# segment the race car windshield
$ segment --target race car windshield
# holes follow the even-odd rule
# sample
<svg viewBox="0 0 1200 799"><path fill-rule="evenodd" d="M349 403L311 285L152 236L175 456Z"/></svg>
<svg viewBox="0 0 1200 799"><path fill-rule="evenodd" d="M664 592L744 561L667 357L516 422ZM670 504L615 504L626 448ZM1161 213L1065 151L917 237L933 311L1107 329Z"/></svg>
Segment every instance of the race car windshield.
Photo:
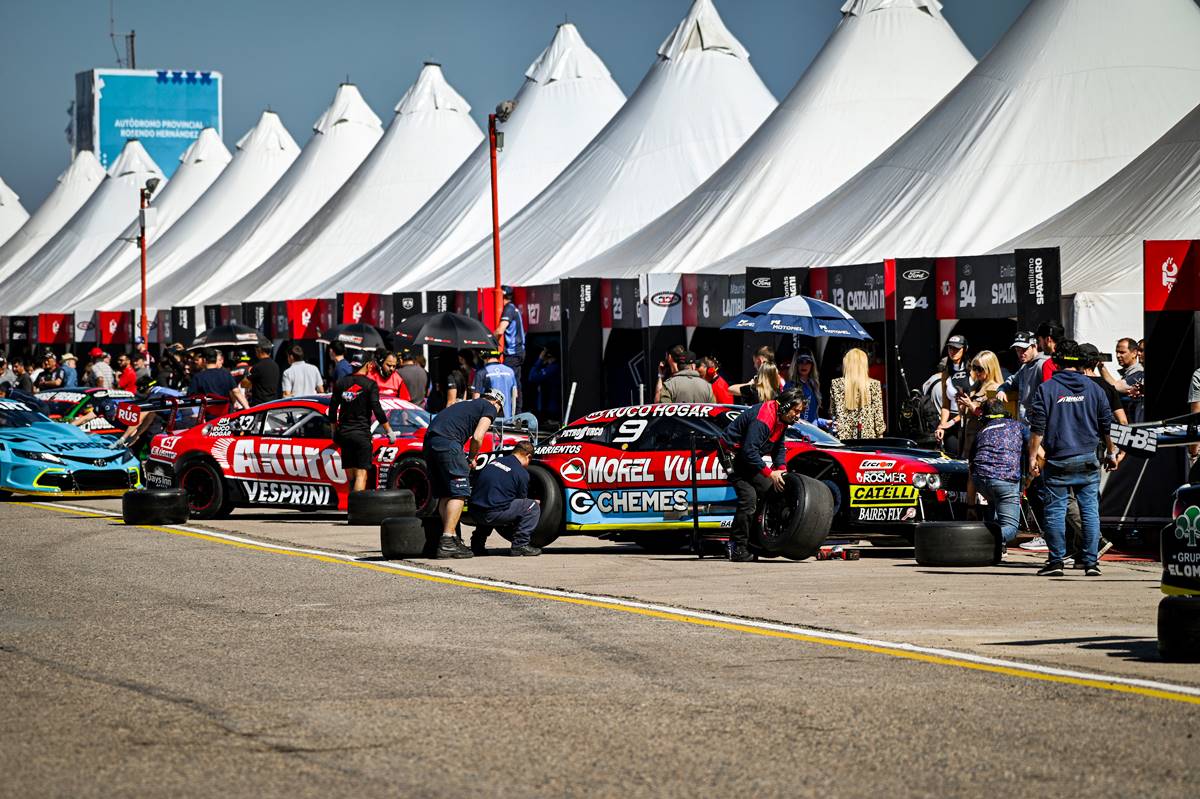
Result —
<svg viewBox="0 0 1200 799"><path fill-rule="evenodd" d="M430 415L424 410L414 408L412 409L395 409L388 412L389 426L399 435L411 434L417 431L429 427Z"/></svg>
<svg viewBox="0 0 1200 799"><path fill-rule="evenodd" d="M50 421L41 414L28 409L16 403L12 405L0 405L0 428L21 428L28 427L36 423Z"/></svg>
<svg viewBox="0 0 1200 799"><path fill-rule="evenodd" d="M835 437L821 430L817 426L805 421L798 421L787 430L787 438L791 440L799 440L808 443L821 446L843 446L842 442Z"/></svg>

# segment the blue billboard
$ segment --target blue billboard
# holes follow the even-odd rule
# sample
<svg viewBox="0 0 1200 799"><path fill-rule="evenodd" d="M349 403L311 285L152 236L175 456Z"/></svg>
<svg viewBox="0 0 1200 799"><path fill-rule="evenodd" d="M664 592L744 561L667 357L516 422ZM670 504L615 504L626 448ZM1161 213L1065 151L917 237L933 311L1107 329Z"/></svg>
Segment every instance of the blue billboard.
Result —
<svg viewBox="0 0 1200 799"><path fill-rule="evenodd" d="M127 139L137 138L165 175L170 177L178 166L180 157L204 127L213 127L222 135L222 75L216 71L95 69L76 74L75 148L93 150L102 165L107 169L119 155Z"/></svg>

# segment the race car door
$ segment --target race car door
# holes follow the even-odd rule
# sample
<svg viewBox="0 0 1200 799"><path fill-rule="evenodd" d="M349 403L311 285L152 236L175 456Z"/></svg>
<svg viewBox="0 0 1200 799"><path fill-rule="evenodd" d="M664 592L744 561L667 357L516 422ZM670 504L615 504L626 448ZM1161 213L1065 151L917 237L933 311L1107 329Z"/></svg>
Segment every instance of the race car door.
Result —
<svg viewBox="0 0 1200 799"><path fill-rule="evenodd" d="M339 493L344 493L346 478L338 450L333 446L331 429L325 412L305 405L272 408L264 414L263 426L256 453L260 468L261 479L244 483L248 503L313 507L337 507Z"/></svg>

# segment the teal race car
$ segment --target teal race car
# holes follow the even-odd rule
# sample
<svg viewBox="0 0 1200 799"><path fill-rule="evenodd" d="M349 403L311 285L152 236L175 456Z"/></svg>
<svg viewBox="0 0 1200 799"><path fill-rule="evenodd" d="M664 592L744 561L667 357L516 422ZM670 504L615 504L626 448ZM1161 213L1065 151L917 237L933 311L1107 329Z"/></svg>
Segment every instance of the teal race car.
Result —
<svg viewBox="0 0 1200 799"><path fill-rule="evenodd" d="M141 470L138 460L126 450L108 448L104 439L92 436L75 426L55 422L23 401L0 398L0 497L16 494L50 497L80 497L119 496L128 490L141 487Z"/></svg>

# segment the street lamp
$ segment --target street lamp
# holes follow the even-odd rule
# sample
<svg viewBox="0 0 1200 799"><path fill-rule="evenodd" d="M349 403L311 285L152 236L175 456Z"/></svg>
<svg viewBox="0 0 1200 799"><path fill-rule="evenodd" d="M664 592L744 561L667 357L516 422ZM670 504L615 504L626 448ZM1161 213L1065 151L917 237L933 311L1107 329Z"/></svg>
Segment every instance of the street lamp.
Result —
<svg viewBox="0 0 1200 799"><path fill-rule="evenodd" d="M146 239L147 219L150 198L160 183L160 178L150 178L140 190L139 231L138 242L140 250L141 290L141 337L146 346L149 347L149 326L147 314L147 243Z"/></svg>
<svg viewBox="0 0 1200 799"><path fill-rule="evenodd" d="M494 330L499 327L503 305L501 270L497 170L497 151L503 149L504 132L497 131L497 122L503 123L507 121L516 107L516 101L506 100L497 105L495 112L488 115L488 129L490 156L493 238L494 280L494 310L491 328ZM497 343L503 354L503 335Z"/></svg>

